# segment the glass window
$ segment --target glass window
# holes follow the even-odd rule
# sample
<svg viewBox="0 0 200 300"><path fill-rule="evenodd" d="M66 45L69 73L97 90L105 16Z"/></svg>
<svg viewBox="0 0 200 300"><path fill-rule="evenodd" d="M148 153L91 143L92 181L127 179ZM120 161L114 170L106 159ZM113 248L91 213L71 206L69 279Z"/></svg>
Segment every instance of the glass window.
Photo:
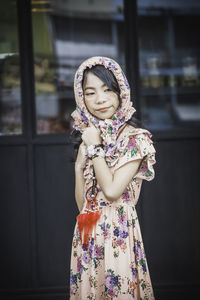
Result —
<svg viewBox="0 0 200 300"><path fill-rule="evenodd" d="M186 2L179 0L174 1L138 0L139 30L139 51L141 98L141 107L142 119L145 126L155 129L164 129L200 126L200 38L199 34L200 22L200 3L196 0Z"/></svg>
<svg viewBox="0 0 200 300"><path fill-rule="evenodd" d="M66 115L70 116L71 112L75 109L75 103L73 89L73 83L75 71L82 61L91 56L100 55L110 57L117 60L124 68L125 64L123 17L123 12L122 1L105 0L101 1L95 0L52 0L50 1L36 1L32 1L33 40L34 46L35 78L36 112L37 116L37 134L44 134L65 133L69 128L69 123L66 119Z"/></svg>
<svg viewBox="0 0 200 300"><path fill-rule="evenodd" d="M16 1L9 1L1 1L0 4L0 135L6 135L21 134L22 132L21 102L20 77L19 54L17 26Z"/></svg>

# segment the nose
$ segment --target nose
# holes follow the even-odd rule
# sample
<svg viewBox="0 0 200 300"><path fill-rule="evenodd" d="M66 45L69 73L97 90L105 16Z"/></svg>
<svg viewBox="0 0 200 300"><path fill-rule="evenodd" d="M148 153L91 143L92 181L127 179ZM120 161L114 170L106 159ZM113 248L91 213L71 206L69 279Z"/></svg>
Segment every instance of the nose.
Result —
<svg viewBox="0 0 200 300"><path fill-rule="evenodd" d="M98 104L105 103L106 101L106 96L104 92L99 92L97 96L96 101Z"/></svg>

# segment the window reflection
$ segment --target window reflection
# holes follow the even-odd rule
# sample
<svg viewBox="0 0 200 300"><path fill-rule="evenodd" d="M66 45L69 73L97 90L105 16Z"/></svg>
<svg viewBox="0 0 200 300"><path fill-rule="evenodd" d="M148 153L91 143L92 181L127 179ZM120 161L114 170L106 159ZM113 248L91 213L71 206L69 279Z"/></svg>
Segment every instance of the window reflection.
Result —
<svg viewBox="0 0 200 300"><path fill-rule="evenodd" d="M178 128L182 128L186 126L200 126L200 62L199 58L200 46L199 32L200 22L200 4L196 1L192 1L192 7L189 2L183 1L177 1L173 3L170 1L151 1L151 6L149 1L138 0L139 28L139 50L140 68L141 90L141 108L143 121L146 126L157 129Z"/></svg>
<svg viewBox="0 0 200 300"><path fill-rule="evenodd" d="M69 121L65 117L70 115L75 108L75 104L73 90L73 82L75 71L82 61L88 57L98 55L110 57L117 60L124 68L125 64L123 22L123 9L122 5L123 1L103 0L105 1L89 0L70 0L66 1L58 0L46 1L44 5L39 1L32 2L33 41L34 45L35 69L35 81L37 124L37 133L41 134L50 133L65 133L70 127Z"/></svg>
<svg viewBox="0 0 200 300"><path fill-rule="evenodd" d="M1 1L0 4L0 67L0 135L22 134L21 106L20 76L19 62L18 43L17 26L16 3L15 1Z"/></svg>

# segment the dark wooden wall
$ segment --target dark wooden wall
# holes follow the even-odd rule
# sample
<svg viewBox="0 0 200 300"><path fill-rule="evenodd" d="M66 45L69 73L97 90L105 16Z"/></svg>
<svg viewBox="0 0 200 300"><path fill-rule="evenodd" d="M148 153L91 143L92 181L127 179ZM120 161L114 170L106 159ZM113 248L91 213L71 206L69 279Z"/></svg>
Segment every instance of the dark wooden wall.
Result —
<svg viewBox="0 0 200 300"><path fill-rule="evenodd" d="M22 145L4 145L0 146L1 209L1 245L0 250L1 282L0 299L66 299L69 286L69 271L72 234L78 212L74 198L74 174L73 165L68 160L72 152L72 147L65 144L61 145L38 145L33 145L34 177L33 183L34 197L30 195L27 147ZM158 300L171 299L192 299L196 294L200 280L199 270L200 264L200 222L199 213L200 209L199 194L199 164L200 140L196 139L178 140L155 140L157 162L155 166L156 175L154 180L150 182L144 181L137 208L154 290Z"/></svg>
<svg viewBox="0 0 200 300"><path fill-rule="evenodd" d="M10 294L10 299L29 299L30 294L31 300L34 294L36 298L53 299L66 299L67 292L67 288L69 284L69 270L73 229L75 222L75 218L78 212L74 198L74 170L73 165L68 160L72 153L72 147L64 145L33 145L33 168L34 173L31 191L29 188L30 180L28 165L28 151L27 146L4 145L0 147L0 169L1 187L0 191L1 199L0 203L1 223L1 243L0 252L1 282L0 299L6 299ZM32 196L32 189L34 192L34 199Z"/></svg>
<svg viewBox="0 0 200 300"><path fill-rule="evenodd" d="M200 208L199 195L199 163L200 139L176 139L174 140L162 140L156 142L157 158L156 169L156 177L151 183L145 182L140 200L142 208L141 221L146 250L156 295L160 299L197 299L198 291L200 280L199 268L200 264L200 225L199 212Z"/></svg>

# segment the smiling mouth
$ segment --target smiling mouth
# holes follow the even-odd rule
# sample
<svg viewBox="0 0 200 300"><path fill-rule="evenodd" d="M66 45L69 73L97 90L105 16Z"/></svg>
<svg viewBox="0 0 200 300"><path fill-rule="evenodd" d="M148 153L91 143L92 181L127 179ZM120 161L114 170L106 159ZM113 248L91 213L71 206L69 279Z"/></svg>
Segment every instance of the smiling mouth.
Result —
<svg viewBox="0 0 200 300"><path fill-rule="evenodd" d="M111 106L107 107L101 109L98 109L98 111L103 112L108 110Z"/></svg>

